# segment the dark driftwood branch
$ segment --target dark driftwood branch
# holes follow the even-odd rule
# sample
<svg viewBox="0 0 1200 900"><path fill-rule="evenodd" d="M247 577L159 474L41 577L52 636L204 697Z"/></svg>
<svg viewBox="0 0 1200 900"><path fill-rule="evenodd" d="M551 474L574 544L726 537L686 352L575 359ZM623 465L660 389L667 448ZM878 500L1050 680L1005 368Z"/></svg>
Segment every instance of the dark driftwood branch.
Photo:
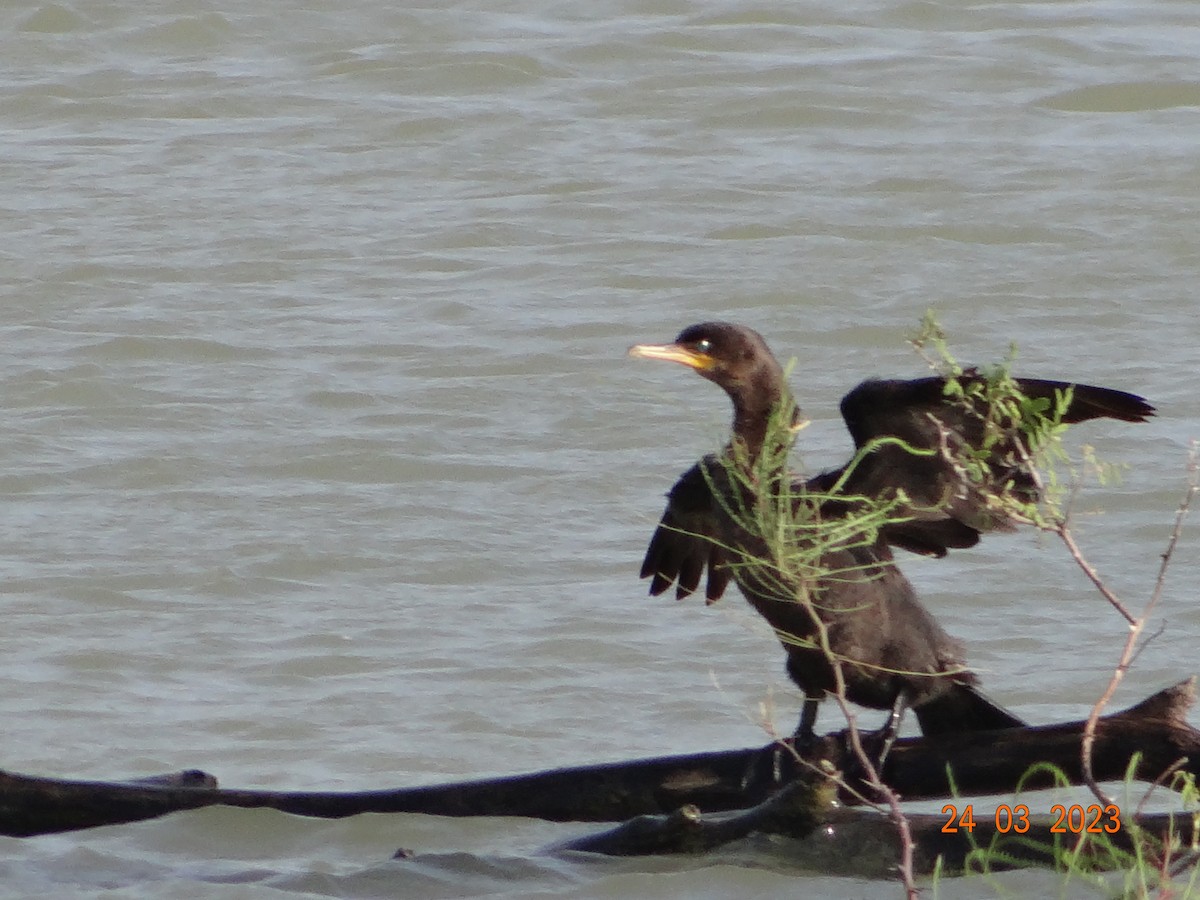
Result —
<svg viewBox="0 0 1200 900"><path fill-rule="evenodd" d="M755 808L736 814L703 815L690 804L664 816L639 816L611 830L567 840L550 849L557 853L580 851L620 856L703 852L758 833L796 838L782 852L790 862L823 874L873 878L893 878L901 845L895 825L888 816L873 811L825 806L823 796L797 781ZM1007 815L1000 818L1007 833L998 830L995 810L981 806L974 811L976 824L971 831L944 832L948 815L906 814L914 847L913 874L930 875L938 866L946 875L986 867L993 871L1036 865L1055 865L1056 854L1074 849L1081 836L1069 830L1053 833L1058 817L1031 813L1027 832L1013 834ZM1136 824L1143 835L1175 848L1172 856L1185 859L1200 837L1190 815L1159 814L1141 817ZM1099 871L1120 866L1120 854L1133 852L1132 822L1123 822L1114 834L1087 835L1081 854ZM955 807L961 814L966 804L958 802Z"/></svg>
<svg viewBox="0 0 1200 900"><path fill-rule="evenodd" d="M640 816L612 830L567 841L557 849L621 855L697 852L759 832L802 838L823 825L821 836L796 844L791 855L818 871L862 877L891 877L900 848L897 830L888 816L869 810L839 808L831 804L832 788L814 767L800 767L787 786L756 806L732 816L704 816L692 805L663 816ZM1081 742L1086 721L933 740L904 740L894 745L884 771L885 780L910 800L950 796L947 765L954 771L955 796L1003 793L1053 786L1055 775L1048 771L1027 775L1038 759L1053 766L1073 784L1082 783ZM1094 769L1099 780L1125 779L1133 756L1140 755L1133 777L1154 782L1173 769L1200 774L1200 733L1188 725L1184 716L1194 696L1194 679L1160 692L1126 710L1101 719L1096 734ZM929 874L939 859L944 872L963 871L975 850L983 847L991 868L1054 864L1055 848L1071 848L1080 837L1026 794L1029 828L1023 835L1012 831L1009 816L998 817L988 804L979 804L973 828L945 831L948 815L908 814L906 818L915 849L914 873ZM1135 825L1165 846L1173 839L1181 846L1193 846L1200 837L1191 816L1150 815L1141 817ZM1088 835L1087 854L1101 868L1111 865L1114 853L1131 851L1133 818L1126 816L1112 834ZM826 738L823 749L830 761L846 754L845 743ZM1113 825L1113 819L1096 816L1091 823ZM961 814L969 800L951 804Z"/></svg>
<svg viewBox="0 0 1200 900"><path fill-rule="evenodd" d="M0 771L0 835L22 837L145 820L174 812L213 805L218 791L215 777L197 770L182 772L124 782L112 783L37 778Z"/></svg>
<svg viewBox="0 0 1200 900"><path fill-rule="evenodd" d="M706 818L694 804L688 804L666 815L642 815L629 820L609 831L572 839L555 849L601 853L608 855L638 855L701 852L745 837L754 833L781 834L797 838L807 837L836 811L834 784L823 776L795 780L752 808L732 815Z"/></svg>
<svg viewBox="0 0 1200 900"><path fill-rule="evenodd" d="M1036 762L1050 763L1065 773L1071 784L1082 784L1081 742L1086 720L1076 722L992 732L974 732L931 740L897 742L890 754L882 776L907 799L946 797L952 792L945 766L953 768L954 792L965 795L1008 793L1019 784L1027 790L1053 786L1049 773L1022 781L1022 777ZM1123 780L1134 755L1141 754L1134 778L1151 783L1182 760L1181 771L1200 775L1200 732L1188 725L1186 714L1195 697L1194 677L1163 690L1125 710L1100 718L1096 729L1092 768L1097 781Z"/></svg>
<svg viewBox="0 0 1200 900"><path fill-rule="evenodd" d="M162 783L81 781L41 778L0 771L0 835L20 837L143 820L178 811L217 805L272 809L303 816L338 818L367 813L423 813L447 816L522 816L557 821L614 821L642 814L669 811L691 802L707 810L730 810L760 802L780 786L769 778L770 756L763 747L563 769L491 779L422 787L360 792L294 792L220 789L212 776L199 771L162 777ZM765 773L743 789L742 779L757 765Z"/></svg>
<svg viewBox="0 0 1200 900"><path fill-rule="evenodd" d="M558 821L617 821L647 814L672 813L690 804L710 813L744 809L763 818L750 830L768 830L762 822L778 822L777 808L753 811L782 787L775 770L790 757L785 748L770 746L582 767L446 785L363 792L290 792L222 789L205 773L187 772L156 782L108 783L47 779L0 772L0 835L26 836L135 821L212 805L271 808L299 815L334 818L366 813L424 813L451 816L526 816ZM950 795L945 770L948 763L954 771L955 789L961 795L1010 793L1030 766L1046 760L1055 764L1076 782L1079 778L1079 751L1083 722L937 739L905 739L894 744L883 776L906 800ZM1122 779L1134 754L1143 754L1135 776L1151 782L1182 758L1182 771L1200 771L1200 735L1184 718L1195 688L1190 680L1163 691L1129 709L1100 719L1094 765L1098 779ZM840 741L827 737L824 742L836 763Z"/></svg>

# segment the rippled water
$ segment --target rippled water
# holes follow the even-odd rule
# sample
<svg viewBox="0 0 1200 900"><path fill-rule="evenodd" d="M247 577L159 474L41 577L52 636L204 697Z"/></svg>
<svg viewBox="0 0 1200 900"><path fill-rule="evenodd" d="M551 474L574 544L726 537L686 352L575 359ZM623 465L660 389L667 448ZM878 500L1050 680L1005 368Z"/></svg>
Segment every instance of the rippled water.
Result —
<svg viewBox="0 0 1200 900"><path fill-rule="evenodd" d="M1080 500L1079 535L1096 563L1135 607L1147 597L1182 488L1186 448L1196 429L1199 23L1189 3L637 2L579 6L515 1L416 8L369 2L286 10L264 5L9 3L0 32L0 200L3 561L0 716L6 724L2 768L68 777L115 778L202 766L229 786L360 789L761 743L762 704L786 730L797 709L775 643L735 596L713 608L646 599L636 566L673 476L720 441L728 412L721 392L682 371L624 359L629 343L670 339L684 324L717 316L751 323L796 362L794 381L814 425L804 433L805 458L817 469L846 455L836 400L862 376L921 373L904 339L928 306L937 309L961 358L994 361L1016 340L1021 372L1098 381L1143 392L1161 407L1153 424L1078 429L1105 457L1135 463L1120 486L1089 489ZM770 850L618 863L563 862L536 852L571 829L536 822L391 816L322 823L258 811L210 810L150 823L26 841L1 840L0 889L11 894L161 896L779 896L898 896L896 886L806 876ZM1125 632L1053 543L1005 536L949 561L905 565L949 630L965 638L992 694L1037 723L1080 716L1102 687ZM1190 583L1200 554L1190 534L1179 551L1158 619L1166 625L1117 695L1125 703L1192 673L1200 622ZM941 895L978 896L979 882L957 882ZM420 851L414 861L387 861L400 845Z"/></svg>

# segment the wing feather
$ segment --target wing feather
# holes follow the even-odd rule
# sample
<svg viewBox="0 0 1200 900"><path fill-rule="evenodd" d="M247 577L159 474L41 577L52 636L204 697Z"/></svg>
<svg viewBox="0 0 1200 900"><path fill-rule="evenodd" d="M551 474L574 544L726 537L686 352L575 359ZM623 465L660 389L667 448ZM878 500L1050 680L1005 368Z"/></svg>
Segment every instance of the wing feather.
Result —
<svg viewBox="0 0 1200 900"><path fill-rule="evenodd" d="M641 578L651 577L650 593L656 597L674 585L677 599L683 599L695 591L707 572L706 597L710 603L722 597L731 577L726 565L726 555L720 542L719 525L715 498L702 469L702 463L698 463L683 474L668 493L668 504L652 537L641 570Z"/></svg>

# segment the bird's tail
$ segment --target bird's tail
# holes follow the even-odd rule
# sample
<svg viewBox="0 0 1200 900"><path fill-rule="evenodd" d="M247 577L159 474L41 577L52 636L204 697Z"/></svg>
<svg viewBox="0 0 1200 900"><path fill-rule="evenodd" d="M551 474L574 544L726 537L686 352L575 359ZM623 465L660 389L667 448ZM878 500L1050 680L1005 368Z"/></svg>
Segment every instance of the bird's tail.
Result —
<svg viewBox="0 0 1200 900"><path fill-rule="evenodd" d="M923 734L927 736L968 731L981 731L1025 727L1025 722L988 698L972 684L956 683L953 690L947 691L913 709Z"/></svg>

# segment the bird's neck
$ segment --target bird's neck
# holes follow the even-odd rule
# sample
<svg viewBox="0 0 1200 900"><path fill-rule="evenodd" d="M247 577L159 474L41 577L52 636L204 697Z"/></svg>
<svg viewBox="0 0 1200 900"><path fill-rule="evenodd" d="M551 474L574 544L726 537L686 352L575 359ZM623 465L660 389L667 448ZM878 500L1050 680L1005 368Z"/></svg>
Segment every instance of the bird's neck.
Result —
<svg viewBox="0 0 1200 900"><path fill-rule="evenodd" d="M777 456L783 461L795 438L796 425L800 422L800 412L788 390L780 388L772 391L753 391L741 396L734 396L734 415L732 427L731 448L736 449L738 455L744 455L749 462L756 464L765 453L769 459Z"/></svg>

